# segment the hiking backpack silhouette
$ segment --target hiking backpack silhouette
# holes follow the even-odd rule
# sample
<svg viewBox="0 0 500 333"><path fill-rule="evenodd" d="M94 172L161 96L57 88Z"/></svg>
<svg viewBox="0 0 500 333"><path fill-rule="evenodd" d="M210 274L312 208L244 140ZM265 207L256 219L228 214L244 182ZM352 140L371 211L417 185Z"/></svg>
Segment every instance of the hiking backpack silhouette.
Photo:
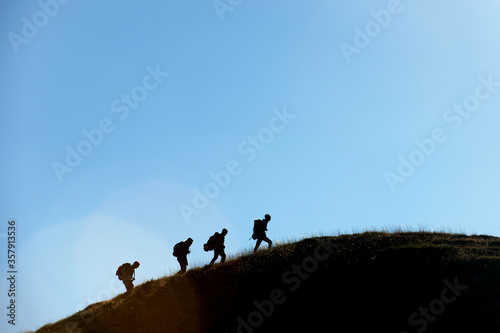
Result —
<svg viewBox="0 0 500 333"><path fill-rule="evenodd" d="M178 243L174 246L173 251L173 256L175 256L180 265L181 269L178 273L185 273L188 265L187 256L190 252L189 248L192 244L193 242L193 238L189 238L186 240Z"/></svg>
<svg viewBox="0 0 500 333"><path fill-rule="evenodd" d="M132 291L134 287L133 282L135 279L135 269L137 269L140 265L141 264L137 261L136 260L133 264L127 263L125 263L118 267L116 274L117 275L119 280L121 280L125 286L127 291L126 292L128 293Z"/></svg>
<svg viewBox="0 0 500 333"><path fill-rule="evenodd" d="M225 263L226 255L224 250L225 248L224 241L225 243L225 237L229 231L224 228L221 233L215 232L209 239L206 244L203 245L203 247L206 252L214 250L214 257L210 262L209 266L213 265L220 255L221 259L221 263Z"/></svg>
<svg viewBox="0 0 500 333"><path fill-rule="evenodd" d="M262 241L264 241L268 243L269 248L272 247L272 241L267 237L266 232L268 230L267 227L268 222L271 220L271 216L268 214L266 214L263 220L257 219L254 220L253 234L252 235L251 239L258 240L254 249L254 254L258 249Z"/></svg>

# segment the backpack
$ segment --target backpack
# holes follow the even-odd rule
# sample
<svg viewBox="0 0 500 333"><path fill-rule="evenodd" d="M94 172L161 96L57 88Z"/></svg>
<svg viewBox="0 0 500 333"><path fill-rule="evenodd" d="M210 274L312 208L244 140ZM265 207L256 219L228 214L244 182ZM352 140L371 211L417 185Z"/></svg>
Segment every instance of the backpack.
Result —
<svg viewBox="0 0 500 333"><path fill-rule="evenodd" d="M253 230L252 239L256 240L261 235L265 232L265 222L259 219L255 219L254 221L254 225Z"/></svg>
<svg viewBox="0 0 500 333"><path fill-rule="evenodd" d="M182 243L177 243L173 248L173 256L178 257L180 254L180 244Z"/></svg>
<svg viewBox="0 0 500 333"><path fill-rule="evenodd" d="M207 252L215 249L214 247L217 241L220 234L217 231L215 234L210 237L206 244L203 245L204 251L208 251Z"/></svg>
<svg viewBox="0 0 500 333"><path fill-rule="evenodd" d="M125 263L118 267L118 268L116 272L116 276L117 275L119 280L123 280L123 275L126 269L130 267L132 265L129 263Z"/></svg>

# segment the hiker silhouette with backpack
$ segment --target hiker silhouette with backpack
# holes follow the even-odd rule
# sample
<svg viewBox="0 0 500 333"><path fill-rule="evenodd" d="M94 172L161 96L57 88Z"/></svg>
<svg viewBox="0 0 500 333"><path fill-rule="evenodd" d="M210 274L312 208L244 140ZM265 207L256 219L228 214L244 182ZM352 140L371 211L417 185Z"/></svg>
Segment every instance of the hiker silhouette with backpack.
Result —
<svg viewBox="0 0 500 333"><path fill-rule="evenodd" d="M133 289L134 287L133 282L135 279L135 269L137 269L140 265L141 264L137 261L136 260L133 264L127 263L125 263L118 267L116 274L118 277L118 279L122 281L125 286L127 291L125 292L130 293Z"/></svg>
<svg viewBox="0 0 500 333"><path fill-rule="evenodd" d="M190 252L190 250L189 249L193 242L193 238L189 238L186 240L178 243L174 246L173 251L173 256L177 257L177 261L179 262L181 269L178 273L185 273L188 265L187 256Z"/></svg>
<svg viewBox="0 0 500 333"><path fill-rule="evenodd" d="M218 258L220 255L221 259L221 263L225 263L226 255L224 250L225 248L224 241L225 243L225 236L227 235L228 231L228 230L224 228L221 233L216 232L215 234L211 236L207 242L203 247L206 252L214 250L214 256L209 265L210 266L212 266Z"/></svg>
<svg viewBox="0 0 500 333"><path fill-rule="evenodd" d="M267 227L268 222L271 220L271 216L268 214L266 214L264 220L256 219L254 221L253 234L251 238L258 241L257 242L253 252L256 253L262 241L264 241L268 243L269 248L272 247L272 241L267 237L266 232L268 230Z"/></svg>

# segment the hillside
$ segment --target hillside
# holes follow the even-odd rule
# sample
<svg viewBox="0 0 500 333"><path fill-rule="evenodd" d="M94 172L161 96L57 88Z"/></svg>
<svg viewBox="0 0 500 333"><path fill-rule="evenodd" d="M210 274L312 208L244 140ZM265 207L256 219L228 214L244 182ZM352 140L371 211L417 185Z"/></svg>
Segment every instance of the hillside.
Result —
<svg viewBox="0 0 500 333"><path fill-rule="evenodd" d="M226 332L250 333L257 332L308 332L312 331L351 332L498 332L500 328L500 238L485 236L468 236L456 234L418 232L390 233L369 232L361 234L311 238L242 256L210 269L199 268L190 270L183 276L177 275L147 282L136 287L130 295L120 295L113 299L91 305L86 309L56 323L47 325L36 331L40 333L78 332Z"/></svg>

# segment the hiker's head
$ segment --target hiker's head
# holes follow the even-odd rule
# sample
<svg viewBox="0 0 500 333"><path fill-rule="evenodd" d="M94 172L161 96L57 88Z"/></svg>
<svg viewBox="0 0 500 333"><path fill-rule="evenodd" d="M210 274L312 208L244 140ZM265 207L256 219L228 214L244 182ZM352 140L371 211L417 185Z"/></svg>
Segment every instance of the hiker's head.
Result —
<svg viewBox="0 0 500 333"><path fill-rule="evenodd" d="M185 242L190 246L192 245L193 241L193 239L192 238L188 238Z"/></svg>
<svg viewBox="0 0 500 333"><path fill-rule="evenodd" d="M265 220L268 221L272 220L271 219L271 216L268 214L265 215Z"/></svg>
<svg viewBox="0 0 500 333"><path fill-rule="evenodd" d="M134 269L135 268L138 268L140 265L141 264L137 261L136 260L133 264Z"/></svg>
<svg viewBox="0 0 500 333"><path fill-rule="evenodd" d="M222 233L221 234L225 236L226 234L227 236L228 230L224 228L223 230L222 228Z"/></svg>

